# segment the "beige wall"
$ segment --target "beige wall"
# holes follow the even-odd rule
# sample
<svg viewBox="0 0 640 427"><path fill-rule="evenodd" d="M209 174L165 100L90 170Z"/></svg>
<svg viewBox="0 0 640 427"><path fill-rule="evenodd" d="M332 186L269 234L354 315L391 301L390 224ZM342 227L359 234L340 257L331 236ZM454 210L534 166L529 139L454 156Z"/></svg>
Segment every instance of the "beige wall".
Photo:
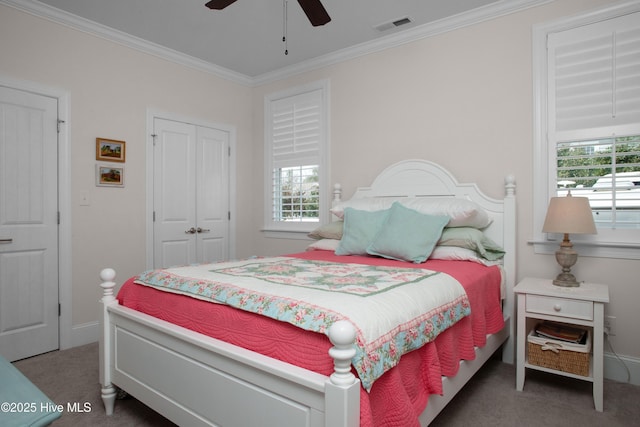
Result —
<svg viewBox="0 0 640 427"><path fill-rule="evenodd" d="M303 250L306 241L266 238L261 234L263 207L263 95L282 89L320 79L329 79L331 91L331 182L342 182L346 198L359 186L366 185L387 165L406 158L422 158L438 162L453 172L461 182L477 182L486 193L496 198L502 196L504 175L515 174L518 186L518 276L554 276L558 267L551 255L536 255L527 241L532 237L533 141L532 127L532 26L609 3L605 0L558 0L550 4L355 59L257 88L241 86L17 11L0 5L0 75L59 87L69 92L71 109L73 249L73 325L96 321L97 272L108 263L118 270L120 279L135 274L145 267L145 174L146 108L153 108L237 127L237 256L279 254ZM637 359L640 355L640 346L635 328L640 323L638 274L638 261L582 258L574 269L579 278L610 284L611 300L606 312L618 317L618 335L611 340L618 353ZM126 189L107 189L94 187L94 142L96 136L127 140ZM89 192L91 207L78 206L81 191Z"/></svg>
<svg viewBox="0 0 640 427"><path fill-rule="evenodd" d="M120 280L146 269L145 154L147 140L146 117L148 107L205 121L233 125L237 131L237 142L238 192L245 194L252 188L251 145L251 88L231 83L210 74L184 67L6 7L0 5L0 76L56 87L70 94L70 119L68 124L71 142L72 270L73 326L96 322L98 313L96 303L100 296L98 272L107 265L115 268ZM95 187L95 137L101 137L126 141L125 189ZM245 242L249 240L249 218L241 210L238 214L238 237ZM91 206L80 206L80 192L88 192Z"/></svg>
<svg viewBox="0 0 640 427"><path fill-rule="evenodd" d="M320 79L329 79L331 87L331 181L343 184L345 198L349 197L357 186L367 186L381 170L396 161L408 158L424 158L444 165L462 182L476 182L491 197L502 197L504 176L514 174L517 182L518 220L518 276L553 277L559 272L553 255L536 255L528 242L533 236L533 169L532 26L605 5L608 1L563 0L363 57L258 88L254 91L253 116L262 118L264 94ZM640 344L636 329L640 322L640 312L635 307L640 298L639 261L582 257L573 270L580 279L609 284L611 301L605 312L617 316L617 336L610 339L617 352L637 359L640 355ZM259 238L253 249L261 254L274 254L303 249L306 242ZM262 163L262 124L256 120L254 128L254 161L257 180ZM262 206L256 206L253 228L258 229L262 223Z"/></svg>

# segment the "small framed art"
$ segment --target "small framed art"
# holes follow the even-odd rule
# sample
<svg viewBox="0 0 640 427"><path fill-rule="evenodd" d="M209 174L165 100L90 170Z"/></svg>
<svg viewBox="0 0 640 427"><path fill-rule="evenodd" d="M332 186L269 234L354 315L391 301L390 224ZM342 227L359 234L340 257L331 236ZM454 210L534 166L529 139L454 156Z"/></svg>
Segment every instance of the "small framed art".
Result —
<svg viewBox="0 0 640 427"><path fill-rule="evenodd" d="M124 166L101 165L99 163L96 167L96 186L115 187L124 187Z"/></svg>
<svg viewBox="0 0 640 427"><path fill-rule="evenodd" d="M125 146L127 142L101 138L96 138L96 160L100 161L121 162L125 162Z"/></svg>

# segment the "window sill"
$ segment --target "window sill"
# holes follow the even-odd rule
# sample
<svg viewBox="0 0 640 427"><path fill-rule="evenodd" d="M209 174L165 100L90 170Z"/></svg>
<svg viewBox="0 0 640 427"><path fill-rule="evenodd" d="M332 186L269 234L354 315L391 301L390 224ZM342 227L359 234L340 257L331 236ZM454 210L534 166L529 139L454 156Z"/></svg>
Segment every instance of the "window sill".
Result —
<svg viewBox="0 0 640 427"><path fill-rule="evenodd" d="M631 259L636 260L640 259L640 243L602 242L579 242L571 241L574 247L580 256L587 257L613 258L620 259ZM534 245L534 252L538 254L554 254L559 247L561 241L539 240L530 240L526 243Z"/></svg>
<svg viewBox="0 0 640 427"><path fill-rule="evenodd" d="M297 240L314 240L307 236L313 230L292 230L270 229L261 230L266 238L284 239Z"/></svg>

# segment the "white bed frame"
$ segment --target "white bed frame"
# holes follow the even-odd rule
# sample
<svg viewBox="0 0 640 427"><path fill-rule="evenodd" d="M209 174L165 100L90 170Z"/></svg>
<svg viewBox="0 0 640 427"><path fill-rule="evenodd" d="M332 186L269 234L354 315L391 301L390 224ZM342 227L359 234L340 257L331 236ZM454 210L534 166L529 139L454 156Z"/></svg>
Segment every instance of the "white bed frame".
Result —
<svg viewBox="0 0 640 427"><path fill-rule="evenodd" d="M113 413L117 386L178 425L193 426L234 426L265 425L355 427L359 425L360 383L350 372L350 359L355 353L353 346L355 334L351 325L344 321L335 325L328 333L334 346L329 353L334 358L335 372L327 377L200 334L119 305L114 295L115 271L107 268L101 272L103 295L101 300L100 381L107 416ZM352 198L375 197L463 197L474 201L483 207L493 220L485 233L506 249L505 263L507 292L502 306L506 325L499 333L488 336L485 347L476 349L476 360L461 362L459 372L454 378L443 378L444 396L432 395L420 421L422 425L428 425L464 385L502 345L502 361L513 363L514 346L510 331L514 331L514 304L516 229L515 179L508 177L505 181L505 199L497 200L485 196L475 184L459 184L449 172L434 163L422 160L408 160L394 164L383 171L369 187L357 189ZM340 188L336 185L334 201L340 201Z"/></svg>

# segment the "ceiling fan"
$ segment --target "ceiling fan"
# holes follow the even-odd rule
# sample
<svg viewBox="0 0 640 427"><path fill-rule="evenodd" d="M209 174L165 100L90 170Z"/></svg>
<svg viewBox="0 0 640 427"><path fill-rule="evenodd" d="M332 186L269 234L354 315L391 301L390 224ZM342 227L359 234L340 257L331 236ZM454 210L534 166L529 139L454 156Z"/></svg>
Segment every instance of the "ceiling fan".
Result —
<svg viewBox="0 0 640 427"><path fill-rule="evenodd" d="M298 2L313 26L321 26L331 21L331 19L320 0L298 0ZM218 10L222 10L236 1L237 0L211 0L205 4L207 8Z"/></svg>

